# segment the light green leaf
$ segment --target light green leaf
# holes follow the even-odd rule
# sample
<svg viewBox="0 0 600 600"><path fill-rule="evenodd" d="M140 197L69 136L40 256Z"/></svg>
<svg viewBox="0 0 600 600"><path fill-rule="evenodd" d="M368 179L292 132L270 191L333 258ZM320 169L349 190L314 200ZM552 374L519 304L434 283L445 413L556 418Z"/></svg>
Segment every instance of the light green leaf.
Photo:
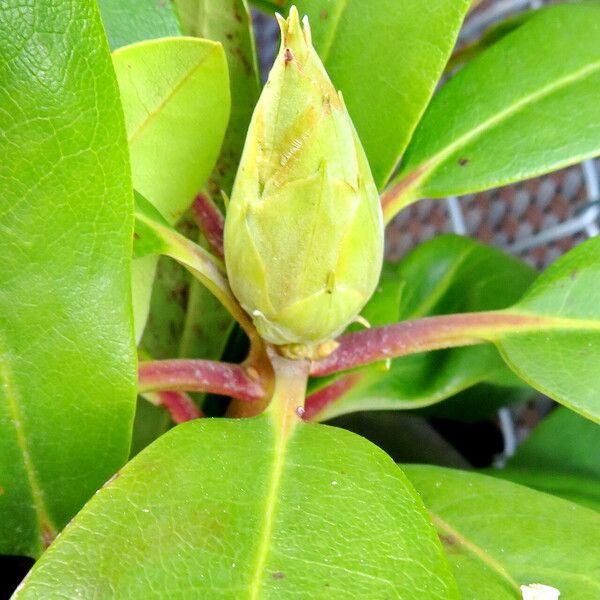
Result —
<svg viewBox="0 0 600 600"><path fill-rule="evenodd" d="M595 100L600 92L600 3L595 1L578 4L565 4L540 11L464 68L441 89L426 112L407 150L397 182L399 194L386 207L386 218L390 218L403 206L419 198L468 193L502 185L549 172L600 153L600 104Z"/></svg>
<svg viewBox="0 0 600 600"><path fill-rule="evenodd" d="M243 420L200 420L176 427L136 457L115 479L97 494L35 566L15 598L90 597L99 592L135 598L280 598L382 598L448 600L458 597L434 533L416 495L400 470L382 451L354 434L325 426L298 424L288 439L279 437L269 415Z"/></svg>
<svg viewBox="0 0 600 600"><path fill-rule="evenodd" d="M296 4L300 12L309 16L315 46L336 86L341 90L368 157L376 184L381 187L388 181L408 143L412 134L432 95L452 50L465 14L470 4L470 0L429 0L425 5L422 0L379 0L375 2L360 0L297 0Z"/></svg>
<svg viewBox="0 0 600 600"><path fill-rule="evenodd" d="M535 388L590 419L600 422L600 371L598 367L600 360L600 238L594 238L582 244L562 257L537 279L522 300L512 307L509 312L542 319L539 329L508 331L499 337L497 344L502 356L515 373Z"/></svg>
<svg viewBox="0 0 600 600"><path fill-rule="evenodd" d="M439 237L420 246L405 258L395 269L395 283L402 286L401 302L398 297L398 288L393 288L386 279L380 292L375 294L362 314L369 315L383 312L389 320L372 322L377 326L399 321L455 312L469 312L504 308L516 301L533 281L536 272L522 262L499 251L461 236L448 235ZM406 410L435 404L469 387L484 381L507 385L519 385L492 346L477 346L417 354L393 359L388 371L384 365L371 366L349 376L352 383L337 401L318 413L319 420L358 410ZM333 382L348 378L347 374L339 374L325 379L319 378L311 385L313 391ZM397 303L395 315L389 308L390 297ZM392 277L388 271L386 278Z"/></svg>
<svg viewBox="0 0 600 600"><path fill-rule="evenodd" d="M33 4L7 0L0 9L0 53L3 65L0 81L0 206L0 274L0 553L37 555L92 494L127 459L135 402L136 368L130 312L130 257L133 228L133 205L124 123L108 48L95 3L87 0L57 2L40 0Z"/></svg>
<svg viewBox="0 0 600 600"><path fill-rule="evenodd" d="M159 0L98 0L98 4L111 49L116 49L134 43L157 38L181 35L180 25L171 2Z"/></svg>
<svg viewBox="0 0 600 600"><path fill-rule="evenodd" d="M498 479L469 472L449 470L437 467L410 466L405 468L406 473L421 495L443 542L464 600L517 600L521 598L519 586L540 583L560 589L560 600L596 600L600 594L600 514L558 498Z"/></svg>
<svg viewBox="0 0 600 600"><path fill-rule="evenodd" d="M494 470L491 474L572 500L600 511L600 426L561 406L542 422L517 450L516 454L508 461L506 469Z"/></svg>
<svg viewBox="0 0 600 600"><path fill-rule="evenodd" d="M209 192L214 200L220 201L221 189L230 195L242 151L247 130L260 90L256 52L250 16L246 0L175 0L184 30L187 34L220 42L223 46L229 67L231 90L231 117L219 159L208 183Z"/></svg>
<svg viewBox="0 0 600 600"><path fill-rule="evenodd" d="M112 55L121 93L129 141L134 187L150 200L171 224L176 222L189 206L212 170L220 149L229 116L230 97L226 59L221 45L210 41L181 37L143 42L122 48ZM137 341L141 337L147 317L152 288L142 282L153 281L156 264L156 259L149 259L141 263L134 261L134 309Z"/></svg>
<svg viewBox="0 0 600 600"><path fill-rule="evenodd" d="M230 102L227 64L222 46L214 42L192 38L170 38L139 43L120 49L112 54L123 102L131 156L134 187L150 201L171 224L175 223L187 209L209 175L218 155L229 117Z"/></svg>

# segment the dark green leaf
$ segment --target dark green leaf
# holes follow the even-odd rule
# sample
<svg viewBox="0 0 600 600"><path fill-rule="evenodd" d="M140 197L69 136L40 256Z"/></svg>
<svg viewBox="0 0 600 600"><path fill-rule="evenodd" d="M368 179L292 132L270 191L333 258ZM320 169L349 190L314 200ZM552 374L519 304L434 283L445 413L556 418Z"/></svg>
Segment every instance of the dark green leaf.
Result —
<svg viewBox="0 0 600 600"><path fill-rule="evenodd" d="M549 492L600 510L600 426L561 406L541 423L518 449L515 455L508 461L506 469L494 470L492 474L544 491Z"/></svg>
<svg viewBox="0 0 600 600"><path fill-rule="evenodd" d="M111 49L116 49L134 43L151 39L181 35L180 25L171 2L162 0L98 0L98 4Z"/></svg>
<svg viewBox="0 0 600 600"><path fill-rule="evenodd" d="M558 498L505 481L469 472L449 470L437 467L411 466L404 469L423 498L444 545L464 600L517 600L521 598L519 585L544 584L560 589L560 600L596 600L600 594L600 514Z"/></svg>

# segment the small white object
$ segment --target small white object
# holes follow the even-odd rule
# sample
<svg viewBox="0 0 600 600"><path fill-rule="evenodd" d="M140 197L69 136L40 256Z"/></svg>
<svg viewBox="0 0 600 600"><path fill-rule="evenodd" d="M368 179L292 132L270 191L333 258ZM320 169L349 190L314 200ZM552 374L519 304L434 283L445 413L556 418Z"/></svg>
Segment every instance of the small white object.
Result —
<svg viewBox="0 0 600 600"><path fill-rule="evenodd" d="M521 585L522 599L525 600L558 600L561 591L553 587L542 584L538 584L534 583L529 585Z"/></svg>

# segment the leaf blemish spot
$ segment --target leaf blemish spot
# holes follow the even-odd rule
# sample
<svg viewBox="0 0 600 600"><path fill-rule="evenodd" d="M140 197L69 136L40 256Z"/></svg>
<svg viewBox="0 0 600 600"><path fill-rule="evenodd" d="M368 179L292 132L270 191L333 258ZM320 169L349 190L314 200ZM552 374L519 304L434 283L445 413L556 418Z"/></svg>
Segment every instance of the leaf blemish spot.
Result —
<svg viewBox="0 0 600 600"><path fill-rule="evenodd" d="M272 578L276 580L281 580L285 578L286 577L285 573L278 571L279 572L275 572L272 574Z"/></svg>
<svg viewBox="0 0 600 600"><path fill-rule="evenodd" d="M461 158L458 160L458 164L461 166L465 166L469 163L469 159L465 158Z"/></svg>
<svg viewBox="0 0 600 600"><path fill-rule="evenodd" d="M292 49L286 48L284 52L284 61L286 66L291 62L294 60L294 56L291 50Z"/></svg>

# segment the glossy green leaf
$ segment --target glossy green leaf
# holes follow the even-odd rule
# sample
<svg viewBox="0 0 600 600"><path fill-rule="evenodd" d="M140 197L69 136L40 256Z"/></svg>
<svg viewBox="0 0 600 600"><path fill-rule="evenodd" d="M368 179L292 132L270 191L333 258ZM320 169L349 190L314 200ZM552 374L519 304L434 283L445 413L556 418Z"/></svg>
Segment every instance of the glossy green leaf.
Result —
<svg viewBox="0 0 600 600"><path fill-rule="evenodd" d="M0 7L0 53L3 65L0 77L0 193L2 209L0 217L0 464L0 552L36 556L93 493L127 459L135 401L135 360L130 312L130 257L133 228L133 205L124 123L108 48L95 3L87 0L57 2L38 0L34 5L8 0Z"/></svg>
<svg viewBox="0 0 600 600"><path fill-rule="evenodd" d="M381 188L390 177L407 145L414 130L428 103L450 55L465 14L470 4L470 0L429 0L424 7L423 0L379 0L375 2L360 0L297 0L296 4L300 12L309 16L315 46L322 59L333 82L341 90L368 157L376 184Z"/></svg>
<svg viewBox="0 0 600 600"><path fill-rule="evenodd" d="M503 357L515 373L535 388L586 417L600 422L600 370L598 366L600 362L600 237L586 241L562 257L537 279L522 299L509 312L542 318L544 325L538 329L508 332L500 336L497 344Z"/></svg>
<svg viewBox="0 0 600 600"><path fill-rule="evenodd" d="M535 277L534 271L522 262L499 251L461 236L449 235L439 237L420 246L405 258L395 269L396 289L386 280L363 312L367 317L382 312L388 320L376 320L371 324L378 325L435 315L503 308L510 305L522 295ZM505 385L517 384L492 346L478 346L425 353L397 358L392 361L389 370L384 365L370 366L351 376L354 380L348 390L317 416L320 420L356 410L412 409L437 403L469 387L484 381ZM312 390L321 388L326 384L346 378L346 373L314 381ZM390 298L397 302L395 315L390 308ZM397 298L401 286L401 300ZM389 280L389 272L384 275Z"/></svg>
<svg viewBox="0 0 600 600"><path fill-rule="evenodd" d="M160 0L97 0L106 32L112 50L134 43L151 39L181 35L180 25L171 2Z"/></svg>
<svg viewBox="0 0 600 600"><path fill-rule="evenodd" d="M517 450L516 454L509 460L505 469L494 470L492 474L581 503L600 511L600 426L561 406L541 423Z"/></svg>
<svg viewBox="0 0 600 600"><path fill-rule="evenodd" d="M170 223L175 223L189 206L212 170L220 149L229 116L229 86L226 59L221 45L214 42L189 38L168 38L126 46L112 54L121 93L129 141L134 187L153 203ZM135 261L133 280L136 339L140 339L147 317L151 295L151 286L147 283L153 281L157 259L146 259L142 262Z"/></svg>
<svg viewBox="0 0 600 600"><path fill-rule="evenodd" d="M600 514L558 498L511 483L483 475L428 466L410 466L405 468L406 473L421 495L442 540L464 600L518 600L522 598L519 586L535 583L549 585L560 590L560 600L596 600L600 594Z"/></svg>
<svg viewBox="0 0 600 600"><path fill-rule="evenodd" d="M439 197L482 190L546 173L600 153L600 104L595 100L600 92L600 3L594 1L578 4L565 4L540 11L464 68L440 90L425 114L407 150L399 177L406 185L403 198L396 205L396 213L400 206L420 197Z"/></svg>
<svg viewBox="0 0 600 600"><path fill-rule="evenodd" d="M16 599L105 595L136 598L300 598L382 598L451 600L458 597L441 549L417 497L399 468L380 450L354 434L330 427L299 424L285 443L275 431L269 415L249 420L204 419L178 426L141 453L87 505L33 569L17 594Z"/></svg>

